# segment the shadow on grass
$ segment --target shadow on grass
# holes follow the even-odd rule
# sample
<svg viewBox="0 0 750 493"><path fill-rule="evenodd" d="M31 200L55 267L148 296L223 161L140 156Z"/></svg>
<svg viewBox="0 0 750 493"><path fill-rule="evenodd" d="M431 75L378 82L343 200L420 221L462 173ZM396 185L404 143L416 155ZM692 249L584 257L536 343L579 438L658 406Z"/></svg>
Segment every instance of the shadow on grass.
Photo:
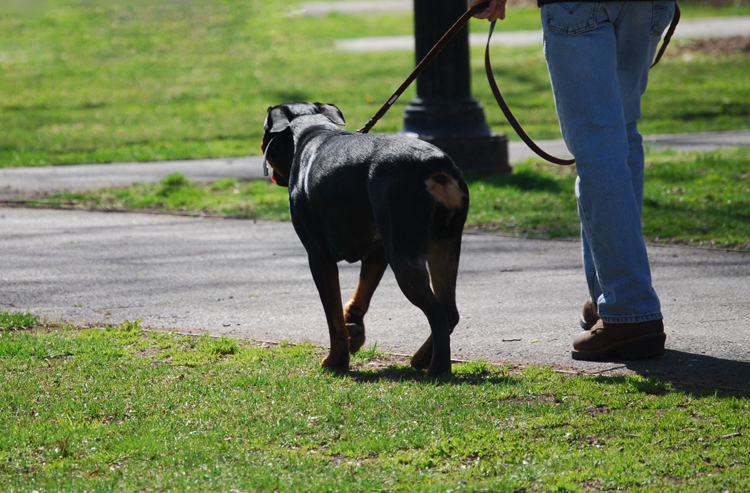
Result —
<svg viewBox="0 0 750 493"><path fill-rule="evenodd" d="M750 360L731 360L667 349L663 357L655 359L621 362L627 369L643 377L643 381L633 380L627 375L599 375L586 377L604 384L621 385L629 381L634 390L641 393L655 395L664 395L677 391L696 397L711 395L728 398L737 397L750 397ZM337 376L362 383L397 382L412 382L433 385L500 385L504 386L521 385L523 378L491 371L485 371L477 373L462 373L460 369L454 366L454 373L436 378L428 378L425 371L417 370L406 364L397 363L370 369L354 366L348 373L338 373Z"/></svg>
<svg viewBox="0 0 750 493"><path fill-rule="evenodd" d="M396 382L400 383L407 382L424 383L434 385L482 385L486 384L497 385L520 385L520 379L512 376L493 374L489 372L477 373L453 373L434 378L428 377L425 371L417 370L410 366L400 365L392 365L380 369L372 370L353 369L346 373L339 373L340 378L347 378L362 383Z"/></svg>
<svg viewBox="0 0 750 493"><path fill-rule="evenodd" d="M560 192L567 188L567 184L563 184L558 180L551 176L547 176L529 169L517 169L511 174L497 175L493 175L486 177L481 177L468 173L466 177L467 181L470 185L477 182L498 187L505 187L514 188L521 191L552 192Z"/></svg>
<svg viewBox="0 0 750 493"><path fill-rule="evenodd" d="M673 388L695 396L703 396L709 394L715 394L719 396L733 397L739 395L750 396L750 353L745 356L748 360L733 360L718 358L702 354L697 354L667 349L663 357L657 359L632 361L624 363L628 369L646 378L648 383L643 383L652 391L659 391L659 382L669 383Z"/></svg>
<svg viewBox="0 0 750 493"><path fill-rule="evenodd" d="M677 391L696 397L711 395L730 398L740 396L750 397L750 361L724 359L674 350L666 349L664 355L660 358L631 361L612 361L645 378L641 381L634 380L629 383L636 391L647 394L662 395ZM591 378L602 384L621 385L628 382L629 375L598 375Z"/></svg>
<svg viewBox="0 0 750 493"><path fill-rule="evenodd" d="M628 383L637 391L641 393L653 395L665 395L671 392L668 382L662 380L656 377L651 376L642 381L632 380L630 376L626 375L607 376L599 375L592 378L598 383L608 385L622 385Z"/></svg>

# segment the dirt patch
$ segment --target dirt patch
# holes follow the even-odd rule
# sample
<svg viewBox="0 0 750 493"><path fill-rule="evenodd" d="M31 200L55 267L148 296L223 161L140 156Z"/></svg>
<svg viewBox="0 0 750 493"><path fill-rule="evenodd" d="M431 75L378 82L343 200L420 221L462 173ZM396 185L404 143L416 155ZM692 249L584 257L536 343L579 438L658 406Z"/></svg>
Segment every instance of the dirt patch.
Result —
<svg viewBox="0 0 750 493"><path fill-rule="evenodd" d="M711 5L717 7L721 7L729 5L747 5L750 1L746 0L694 0L694 3L698 4L701 3Z"/></svg>
<svg viewBox="0 0 750 493"><path fill-rule="evenodd" d="M691 0L691 3L709 5L713 6L718 8L730 5L747 5L750 1L750 0ZM507 3L508 6L514 6L519 5L524 6L533 5L537 5L537 0L508 0Z"/></svg>
<svg viewBox="0 0 750 493"><path fill-rule="evenodd" d="M681 41L675 44L672 55L683 56L695 53L704 53L719 56L723 56L739 54L750 54L750 36L734 36L722 38L711 38L687 40Z"/></svg>

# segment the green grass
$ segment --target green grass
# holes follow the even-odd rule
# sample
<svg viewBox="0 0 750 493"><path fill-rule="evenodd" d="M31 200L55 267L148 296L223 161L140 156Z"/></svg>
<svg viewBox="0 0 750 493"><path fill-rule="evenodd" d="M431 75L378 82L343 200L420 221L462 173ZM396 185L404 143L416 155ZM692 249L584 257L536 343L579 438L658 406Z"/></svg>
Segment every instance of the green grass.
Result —
<svg viewBox="0 0 750 493"><path fill-rule="evenodd" d="M82 208L100 210L121 210L150 211L194 215L224 216L240 218L275 220L289 220L288 192L271 182L262 181L240 182L229 177L210 184L196 184L187 179L181 173L167 176L158 184L138 184L124 188L111 188L92 191L62 191L37 199L29 199L26 205L59 208Z"/></svg>
<svg viewBox="0 0 750 493"><path fill-rule="evenodd" d="M0 490L11 491L433 491L747 491L750 487L750 394L678 386L649 376L574 376L538 366L517 370L480 361L454 365L454 375L431 381L394 358L354 359L352 371L345 375L326 372L318 366L323 350L307 345L262 346L236 340L142 331L138 322L125 322L119 326L84 329L36 324L32 330L0 329Z"/></svg>
<svg viewBox="0 0 750 493"><path fill-rule="evenodd" d="M23 313L19 312L0 312L0 331L7 330L17 330L28 329L37 325L40 318L28 312Z"/></svg>
<svg viewBox="0 0 750 493"><path fill-rule="evenodd" d="M412 20L409 14L346 16L335 14L319 18L286 15L298 6L277 0L217 0L201 2L152 3L134 0L124 7L103 2L47 2L59 6L31 14L0 12L0 130L0 167L240 156L257 153L267 106L292 100L328 101L340 105L352 129L362 126L407 75L415 63L410 52L353 55L334 52L334 39L411 33ZM689 62L676 54L668 56L653 73L642 130L646 133L749 128L750 86L747 55L720 56L696 54ZM558 138L559 131L541 47L511 49L495 47L492 54L499 82L513 108L535 138ZM495 130L513 133L492 100L484 77L480 51L474 51L472 61L474 95L486 106L487 119ZM685 16L749 14L749 2L743 1L718 9L699 2L684 5ZM538 29L540 15L535 7L512 9L501 29ZM403 108L415 94L412 87L375 130L394 133L402 126ZM472 22L473 31L487 31L487 22Z"/></svg>
<svg viewBox="0 0 750 493"><path fill-rule="evenodd" d="M750 158L750 148L737 148L706 153L677 153L669 151L647 153L646 183L644 193L643 228L646 240L653 242L750 249L750 181L747 170L747 163ZM468 223L478 225L480 229L524 236L559 237L574 237L578 235L579 223L574 193L575 170L527 161L527 163L514 168L513 174L472 180L470 186L471 205Z"/></svg>
<svg viewBox="0 0 750 493"><path fill-rule="evenodd" d="M750 158L750 148L738 148L705 153L649 152L644 205L644 234L649 241L743 249L750 249L750 182L746 165ZM557 238L578 236L579 225L574 194L575 170L528 160L514 167L513 174L479 178L469 177L471 204L467 224L470 228L523 236ZM287 189L265 181L247 182L225 179L208 185L192 183L180 174L165 178L162 183L84 192L59 192L43 197L28 199L28 206L96 209L103 210L145 210L192 215L211 215L278 220L289 220Z"/></svg>

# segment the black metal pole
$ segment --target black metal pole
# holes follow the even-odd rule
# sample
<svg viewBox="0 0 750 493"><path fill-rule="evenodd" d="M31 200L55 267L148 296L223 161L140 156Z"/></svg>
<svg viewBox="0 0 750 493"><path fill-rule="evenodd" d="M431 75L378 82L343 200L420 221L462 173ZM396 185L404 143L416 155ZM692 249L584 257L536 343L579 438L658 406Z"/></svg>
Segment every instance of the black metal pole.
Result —
<svg viewBox="0 0 750 493"><path fill-rule="evenodd" d="M508 161L507 136L492 131L486 123L483 108L471 95L471 82L468 26L465 26L422 73L417 79L417 96L406 108L402 132L412 134L437 146L449 154L462 170L483 174L492 173L506 173L511 171ZM414 11L416 59L417 64L449 28L467 9L467 0L414 0Z"/></svg>

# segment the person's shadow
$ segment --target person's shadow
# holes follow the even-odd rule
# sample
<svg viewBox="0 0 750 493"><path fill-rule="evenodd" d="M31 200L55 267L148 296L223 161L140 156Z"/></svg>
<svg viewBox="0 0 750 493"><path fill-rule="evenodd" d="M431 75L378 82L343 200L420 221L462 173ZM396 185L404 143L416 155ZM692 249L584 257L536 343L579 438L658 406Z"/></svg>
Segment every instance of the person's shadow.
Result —
<svg viewBox="0 0 750 493"><path fill-rule="evenodd" d="M708 393L719 392L740 392L750 394L750 360L728 360L700 354L687 353L681 351L666 349L664 354L661 358L646 360L629 361L622 363L629 369L644 377L650 377L673 384L674 388L694 394L704 395Z"/></svg>
<svg viewBox="0 0 750 493"><path fill-rule="evenodd" d="M750 396L750 361L730 360L666 349L663 357L653 359L619 362L613 362L614 365L622 365L637 374L647 378L640 386L641 391L648 393L661 393L667 391L667 383L676 391L682 391L695 396L704 396L708 394L734 396L738 394ZM461 385L487 383L487 377L482 375L460 374L447 375L437 379L428 379L423 371L415 370L408 365L408 359L396 364L384 367L374 372L370 371L354 369L347 374L347 378L363 383L385 381L401 382L405 381L420 382L428 382L441 385ZM504 375L495 375L488 380L493 384L510 386L519 384L520 376ZM596 375L597 380L617 382L626 380L627 375Z"/></svg>

